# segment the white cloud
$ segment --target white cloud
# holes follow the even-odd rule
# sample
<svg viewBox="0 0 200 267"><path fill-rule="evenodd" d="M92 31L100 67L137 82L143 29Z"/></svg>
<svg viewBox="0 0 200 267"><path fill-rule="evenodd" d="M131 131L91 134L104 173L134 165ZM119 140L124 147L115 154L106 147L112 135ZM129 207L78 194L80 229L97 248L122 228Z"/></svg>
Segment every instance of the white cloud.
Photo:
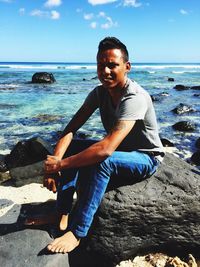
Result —
<svg viewBox="0 0 200 267"><path fill-rule="evenodd" d="M94 16L94 14L92 13L87 13L89 14L84 14L84 19L87 20L91 20Z"/></svg>
<svg viewBox="0 0 200 267"><path fill-rule="evenodd" d="M55 6L59 6L63 3L62 2L61 0L47 0L44 5L45 7L49 7L50 8Z"/></svg>
<svg viewBox="0 0 200 267"><path fill-rule="evenodd" d="M93 5L95 5L106 4L115 2L118 0L88 0L88 4L89 3Z"/></svg>
<svg viewBox="0 0 200 267"><path fill-rule="evenodd" d="M91 22L90 27L94 29L97 27L97 22Z"/></svg>
<svg viewBox="0 0 200 267"><path fill-rule="evenodd" d="M32 10L30 14L31 16L46 17L48 16L48 12L39 10L40 9L34 9L36 10Z"/></svg>
<svg viewBox="0 0 200 267"><path fill-rule="evenodd" d="M60 18L60 13L54 10L52 10L51 13L51 19L56 20Z"/></svg>
<svg viewBox="0 0 200 267"><path fill-rule="evenodd" d="M34 9L36 10L32 10L30 14L31 16L35 16L43 18L49 18L55 20L56 20L60 18L60 16L59 12L58 12L54 10L51 11L51 12L39 10L40 9Z"/></svg>
<svg viewBox="0 0 200 267"><path fill-rule="evenodd" d="M98 17L106 17L106 16L105 12L99 12Z"/></svg>
<svg viewBox="0 0 200 267"><path fill-rule="evenodd" d="M117 25L117 23L116 22L112 22L114 21L110 18L112 17L106 17L106 22L102 24L101 23L101 28L104 29L108 29L114 27L118 26Z"/></svg>
<svg viewBox="0 0 200 267"><path fill-rule="evenodd" d="M20 8L19 10L19 14L22 15L26 14L25 13L25 8Z"/></svg>
<svg viewBox="0 0 200 267"><path fill-rule="evenodd" d="M182 15L187 15L188 13L189 12L183 9L181 9L180 12Z"/></svg>
<svg viewBox="0 0 200 267"><path fill-rule="evenodd" d="M136 7L140 7L142 4L138 2L136 1L138 0L124 0L123 2L123 6L129 6Z"/></svg>

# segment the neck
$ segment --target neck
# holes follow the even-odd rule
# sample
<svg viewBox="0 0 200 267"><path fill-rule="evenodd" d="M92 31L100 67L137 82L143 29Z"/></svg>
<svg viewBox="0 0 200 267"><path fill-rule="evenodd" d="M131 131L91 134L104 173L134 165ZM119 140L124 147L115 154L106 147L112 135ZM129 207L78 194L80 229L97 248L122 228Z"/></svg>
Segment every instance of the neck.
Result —
<svg viewBox="0 0 200 267"><path fill-rule="evenodd" d="M122 95L126 87L127 83L127 77L126 77L122 85L119 86L119 85L113 88L109 89L108 90L108 91L111 96L111 97L115 97L120 96Z"/></svg>
<svg viewBox="0 0 200 267"><path fill-rule="evenodd" d="M108 90L110 95L112 99L113 105L116 106L117 106L117 105L119 102L124 93L125 87L126 89L127 81L127 77L124 82L123 86L118 87L110 89L111 90Z"/></svg>

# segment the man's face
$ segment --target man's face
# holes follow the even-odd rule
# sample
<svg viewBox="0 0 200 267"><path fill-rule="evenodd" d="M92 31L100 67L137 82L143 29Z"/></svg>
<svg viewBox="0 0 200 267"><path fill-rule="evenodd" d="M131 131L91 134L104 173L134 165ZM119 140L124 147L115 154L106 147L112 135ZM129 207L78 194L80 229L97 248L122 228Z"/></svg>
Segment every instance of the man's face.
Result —
<svg viewBox="0 0 200 267"><path fill-rule="evenodd" d="M113 89L115 88L120 89L124 87L126 80L126 75L127 73L130 69L130 62L124 62L123 54L120 49L108 49L108 50L98 53L97 58L97 71L98 77L104 87L108 89Z"/></svg>

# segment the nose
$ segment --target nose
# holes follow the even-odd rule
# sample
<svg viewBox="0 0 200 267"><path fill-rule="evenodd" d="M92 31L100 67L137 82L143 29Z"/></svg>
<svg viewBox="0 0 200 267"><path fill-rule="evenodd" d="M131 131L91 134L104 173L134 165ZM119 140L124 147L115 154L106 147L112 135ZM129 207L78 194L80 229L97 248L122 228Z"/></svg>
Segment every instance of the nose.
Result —
<svg viewBox="0 0 200 267"><path fill-rule="evenodd" d="M110 74L110 68L107 66L105 66L104 71L106 74Z"/></svg>

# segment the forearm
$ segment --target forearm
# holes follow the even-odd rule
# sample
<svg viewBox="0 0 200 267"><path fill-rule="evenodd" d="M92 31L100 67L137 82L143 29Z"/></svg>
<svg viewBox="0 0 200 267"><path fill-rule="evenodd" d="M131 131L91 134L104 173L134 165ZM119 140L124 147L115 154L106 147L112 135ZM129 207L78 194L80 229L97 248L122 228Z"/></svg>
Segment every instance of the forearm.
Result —
<svg viewBox="0 0 200 267"><path fill-rule="evenodd" d="M54 153L53 155L57 157L60 161L62 159L65 153L73 138L73 133L71 132L61 138L58 142L55 148Z"/></svg>
<svg viewBox="0 0 200 267"><path fill-rule="evenodd" d="M60 161L60 168L62 169L75 168L82 167L94 164L102 161L106 159L110 154L101 143L102 142L98 142L86 149L79 153L66 158Z"/></svg>
<svg viewBox="0 0 200 267"><path fill-rule="evenodd" d="M79 153L63 159L61 160L54 156L49 156L47 157L47 161L45 163L45 167L46 173L50 173L59 172L60 170L72 168L77 168L86 166L91 165L104 160L105 159L110 155L107 153L106 146L103 145L101 141L97 143L96 143L88 148Z"/></svg>

